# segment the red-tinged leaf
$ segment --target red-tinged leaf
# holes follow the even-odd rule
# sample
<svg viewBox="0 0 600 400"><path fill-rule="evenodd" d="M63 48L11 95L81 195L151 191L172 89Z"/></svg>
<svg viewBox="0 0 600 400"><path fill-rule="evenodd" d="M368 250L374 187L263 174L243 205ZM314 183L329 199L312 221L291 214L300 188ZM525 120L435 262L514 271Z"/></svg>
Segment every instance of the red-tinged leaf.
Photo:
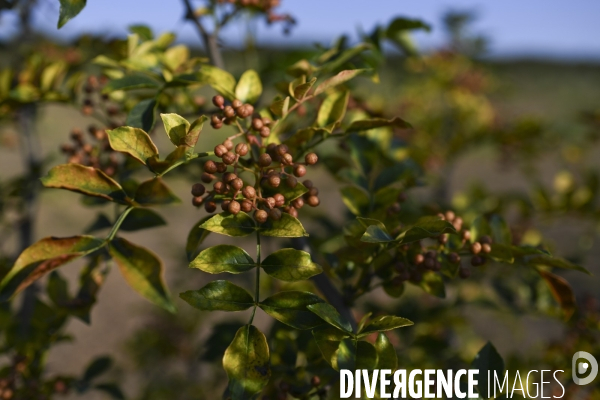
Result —
<svg viewBox="0 0 600 400"><path fill-rule="evenodd" d="M133 244L126 240L121 238L117 238L110 242L109 249L110 253L128 284L137 292L142 296L153 303L171 312L175 312L175 308L172 303L164 282L163 275L163 265L161 261L155 254L144 248Z"/></svg>
<svg viewBox="0 0 600 400"><path fill-rule="evenodd" d="M96 250L105 245L102 240L89 236L75 236L73 237L63 238L47 237L37 242L23 251L16 261L13 267L0 283L0 301L5 301L38 279L46 273L51 271L79 257L83 256Z"/></svg>
<svg viewBox="0 0 600 400"><path fill-rule="evenodd" d="M538 272L547 283L554 298L560 304L565 316L565 320L569 320L575 311L576 309L576 303L573 291L569 283L563 278L550 272L539 269Z"/></svg>
<svg viewBox="0 0 600 400"><path fill-rule="evenodd" d="M119 184L100 170L94 168L76 164L65 164L56 166L49 171L47 176L41 179L44 186L51 188L60 188L88 195L102 198L124 204L130 204L132 200L127 197L125 192Z"/></svg>

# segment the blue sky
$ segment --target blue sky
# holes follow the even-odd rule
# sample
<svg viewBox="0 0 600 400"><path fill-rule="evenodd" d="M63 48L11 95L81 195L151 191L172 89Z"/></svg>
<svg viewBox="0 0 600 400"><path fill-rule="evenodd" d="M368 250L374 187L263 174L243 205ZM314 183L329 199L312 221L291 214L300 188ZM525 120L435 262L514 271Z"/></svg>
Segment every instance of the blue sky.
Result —
<svg viewBox="0 0 600 400"><path fill-rule="evenodd" d="M497 56L520 56L525 55L600 59L600 0L475 0L283 0L279 10L289 12L297 18L298 24L290 37L282 36L280 27L267 27L260 23L257 29L259 42L284 45L318 41L327 43L340 33L354 34L359 26L369 31L376 23L385 23L397 15L420 18L432 24L434 29L431 33L415 35L418 43L426 47L438 46L443 40L443 32L440 26L440 18L444 11L451 9L476 11L480 17L474 26L475 31L483 33L491 39L491 54ZM183 42L198 41L192 26L182 21L183 9L180 0L88 0L88 5L80 15L58 32L55 27L58 10L58 0L50 0L36 15L37 26L43 31L66 38L85 32L105 33L114 36L124 36L128 25L144 22L157 31L175 31ZM240 42L245 33L245 24L238 24L236 28L224 32L225 39L230 43ZM0 23L0 35L6 35L10 30L11 18L4 18Z"/></svg>

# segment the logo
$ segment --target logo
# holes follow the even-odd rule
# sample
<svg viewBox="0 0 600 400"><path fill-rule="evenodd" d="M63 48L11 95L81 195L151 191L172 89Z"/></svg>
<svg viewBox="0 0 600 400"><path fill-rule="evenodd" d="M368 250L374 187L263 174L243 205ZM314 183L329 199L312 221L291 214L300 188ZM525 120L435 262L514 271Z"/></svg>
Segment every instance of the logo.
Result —
<svg viewBox="0 0 600 400"><path fill-rule="evenodd" d="M589 353L583 351L579 351L573 355L572 362L572 377L575 384L580 385L586 385L592 382L596 377L598 373L598 363L596 359ZM585 378L580 378L580 376L585 375L589 370L589 375ZM587 361L578 361L581 359L585 359Z"/></svg>

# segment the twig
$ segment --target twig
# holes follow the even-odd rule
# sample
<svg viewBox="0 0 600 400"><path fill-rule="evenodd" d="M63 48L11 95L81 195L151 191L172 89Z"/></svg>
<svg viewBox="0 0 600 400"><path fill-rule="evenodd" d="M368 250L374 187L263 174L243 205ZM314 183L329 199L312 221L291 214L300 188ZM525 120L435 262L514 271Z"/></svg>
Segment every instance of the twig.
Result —
<svg viewBox="0 0 600 400"><path fill-rule="evenodd" d="M211 63L218 68L224 69L224 63L218 43L216 33L209 33L196 16L189 0L183 0L186 11L185 18L194 24L203 42Z"/></svg>

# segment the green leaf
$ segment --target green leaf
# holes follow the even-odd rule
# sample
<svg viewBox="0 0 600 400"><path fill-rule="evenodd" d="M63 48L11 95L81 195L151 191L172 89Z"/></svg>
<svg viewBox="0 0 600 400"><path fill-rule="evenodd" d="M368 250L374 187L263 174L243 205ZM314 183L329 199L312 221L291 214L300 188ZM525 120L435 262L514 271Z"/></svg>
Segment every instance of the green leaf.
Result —
<svg viewBox="0 0 600 400"><path fill-rule="evenodd" d="M342 199L343 202L354 215L363 215L366 211L370 203L369 195L362 189L356 186L347 186L341 189Z"/></svg>
<svg viewBox="0 0 600 400"><path fill-rule="evenodd" d="M488 371L490 371L490 376L494 376L494 371L498 377L502 376L504 371L504 362L494 346L489 341L486 344L479 352L476 356L471 365L471 369L475 369L479 370L478 381L478 385L477 385L479 392L482 397L487 399L488 389L491 388L488 384L493 382L488 382Z"/></svg>
<svg viewBox="0 0 600 400"><path fill-rule="evenodd" d="M171 142L176 146L185 144L185 140L187 133L190 128L190 123L184 118L176 114L170 113L172 114L160 114L162 120L164 125L165 130Z"/></svg>
<svg viewBox="0 0 600 400"><path fill-rule="evenodd" d="M318 347L323 357L327 363L333 367L337 367L337 352L341 341L349 335L336 328L327 325L323 325L311 331Z"/></svg>
<svg viewBox="0 0 600 400"><path fill-rule="evenodd" d="M349 94L348 90L343 92L335 92L326 97L319 109L316 122L317 126L323 128L330 133L337 127L338 127L345 115L349 99Z"/></svg>
<svg viewBox="0 0 600 400"><path fill-rule="evenodd" d="M130 204L131 200L127 196L125 192L119 184L100 170L77 164L63 164L54 167L49 171L47 176L41 179L43 186L51 188L60 188L88 195L102 198L124 204Z"/></svg>
<svg viewBox="0 0 600 400"><path fill-rule="evenodd" d="M350 125L346 130L346 133L352 132L363 131L382 127L386 127L390 126L405 129L412 128L412 126L407 122L398 117L389 120L381 118L377 118L362 120L353 121Z"/></svg>
<svg viewBox="0 0 600 400"><path fill-rule="evenodd" d="M207 230L200 227L202 224L212 217L210 215L204 217L193 226L188 235L186 243L186 253L188 261L191 262L195 258L198 253L197 250L199 246L211 232Z"/></svg>
<svg viewBox="0 0 600 400"><path fill-rule="evenodd" d="M264 334L252 325L245 325L238 330L235 337L230 345L227 349L223 358L223 366L228 376L229 380L228 390L232 399L241 400L250 400L255 398L257 394L261 392L268 382L271 377L269 348Z"/></svg>
<svg viewBox="0 0 600 400"><path fill-rule="evenodd" d="M85 371L82 378L83 381L89 382L103 374L108 371L111 367L113 362L111 358L107 356L104 356L94 359L88 366Z"/></svg>
<svg viewBox="0 0 600 400"><path fill-rule="evenodd" d="M364 234L361 238L361 241L371 243L385 243L394 241L394 238L388 233L386 227L382 225L370 225L366 230Z"/></svg>
<svg viewBox="0 0 600 400"><path fill-rule="evenodd" d="M209 231L212 232L234 237L241 237L249 235L255 231L255 224L253 219L245 213L241 212L235 215L224 212L215 215L201 225L200 227Z"/></svg>
<svg viewBox="0 0 600 400"><path fill-rule="evenodd" d="M148 159L159 155L159 153L157 148L147 133L142 129L125 126L112 130L108 130L107 132L111 148L116 151L128 154L139 161L145 165Z"/></svg>
<svg viewBox="0 0 600 400"><path fill-rule="evenodd" d="M302 100L315 83L317 79L318 78L313 78L309 81L298 85L293 88L293 97L299 100Z"/></svg>
<svg viewBox="0 0 600 400"><path fill-rule="evenodd" d="M155 123L156 115L157 102L155 98L149 98L141 101L134 106L128 114L126 122L127 126L141 129L146 132L151 131Z"/></svg>
<svg viewBox="0 0 600 400"><path fill-rule="evenodd" d="M566 260L559 258L548 256L541 255L530 258L527 263L528 265L535 266L541 265L551 267L564 269L575 270L586 273L591 276L592 275L588 270L581 266L571 263Z"/></svg>
<svg viewBox="0 0 600 400"><path fill-rule="evenodd" d="M67 22L79 14L86 5L86 0L60 0L60 9L59 18L57 26L58 29L62 28Z"/></svg>
<svg viewBox="0 0 600 400"><path fill-rule="evenodd" d="M215 274L226 272L237 274L251 270L255 267L255 262L246 251L236 246L230 245L217 245L204 250L190 263L190 268L196 268L208 273Z"/></svg>
<svg viewBox="0 0 600 400"><path fill-rule="evenodd" d="M238 82L235 88L235 97L244 103L255 103L259 98L263 90L261 81L259 76L257 72L253 70L248 70L243 73Z"/></svg>
<svg viewBox="0 0 600 400"><path fill-rule="evenodd" d="M123 222L120 227L120 231L134 231L167 225L165 221L159 214L152 210L141 208L135 208L130 211Z"/></svg>
<svg viewBox="0 0 600 400"><path fill-rule="evenodd" d="M259 232L262 236L291 238L308 236L308 234L298 219L286 213L282 213L281 219L277 221L269 220L258 227Z"/></svg>
<svg viewBox="0 0 600 400"><path fill-rule="evenodd" d="M293 282L307 279L322 272L322 268L312 261L310 254L301 250L291 249L281 249L269 255L262 261L261 265L267 274L280 280Z"/></svg>
<svg viewBox="0 0 600 400"><path fill-rule="evenodd" d="M383 288L386 294L387 294L391 297L397 298L401 297L405 290L405 284L403 283L399 285L397 284L392 280L388 280L383 283Z"/></svg>
<svg viewBox="0 0 600 400"><path fill-rule="evenodd" d="M276 100L271 104L269 108L273 113L275 115L281 117L285 116L287 114L289 107L290 99L289 95L283 99Z"/></svg>
<svg viewBox="0 0 600 400"><path fill-rule="evenodd" d="M302 183L298 182L294 188L289 187L286 183L282 184L277 188L267 187L263 188L263 197L267 197L279 193L283 195L287 204L308 192L308 190Z"/></svg>
<svg viewBox="0 0 600 400"><path fill-rule="evenodd" d="M242 311L254 306L254 300L250 294L244 289L226 280L218 280L208 284L199 290L193 290L184 292L180 294L180 298L192 306L200 310L207 311Z"/></svg>
<svg viewBox="0 0 600 400"><path fill-rule="evenodd" d="M401 327L410 326L414 324L413 322L407 319L399 317L393 316L380 316L373 319L359 332L358 337L363 337L368 335L374 332L380 332L392 330L396 329Z"/></svg>
<svg viewBox="0 0 600 400"><path fill-rule="evenodd" d="M498 243L491 243L491 251L488 255L496 261L508 263L513 264L514 260L512 249L512 246Z"/></svg>
<svg viewBox="0 0 600 400"><path fill-rule="evenodd" d="M127 75L122 78L110 81L103 89L103 93L108 93L119 90L128 90L148 88L158 89L161 85L161 83L145 75Z"/></svg>
<svg viewBox="0 0 600 400"><path fill-rule="evenodd" d="M356 361L357 357L357 343L354 339L346 338L341 341L337 350L335 354L335 364L333 365L334 369L338 370L345 369L353 371L357 369Z"/></svg>
<svg viewBox="0 0 600 400"><path fill-rule="evenodd" d="M368 70L365 69L356 69L354 70L348 70L342 71L336 75L324 81L317 86L314 93L315 96L318 95L328 89L334 87L352 79L358 75Z"/></svg>
<svg viewBox="0 0 600 400"><path fill-rule="evenodd" d="M397 355L395 350L393 346L385 334L380 332L377 339L375 343L375 348L378 358L376 369L389 369L395 371L397 367Z"/></svg>
<svg viewBox="0 0 600 400"><path fill-rule="evenodd" d="M230 73L216 67L209 65L203 65L198 74L198 79L202 82L210 85L218 92L230 100L235 99L235 94L236 80Z"/></svg>
<svg viewBox="0 0 600 400"><path fill-rule="evenodd" d="M442 220L438 217L424 217L419 219L415 225L400 235L397 239L400 244L410 243L424 239L438 236L444 233L457 233L452 224L447 221Z"/></svg>
<svg viewBox="0 0 600 400"><path fill-rule="evenodd" d="M309 292L295 291L284 291L276 294L260 302L259 306L268 314L279 321L296 329L304 330L305 329L310 329L323 324L323 321L312 312L307 309L307 306L319 303L323 303L323 300L317 296Z"/></svg>
<svg viewBox="0 0 600 400"><path fill-rule="evenodd" d="M4 277L0 283L0 301L5 301L47 273L75 259L83 256L101 248L104 244L104 241L90 236L75 236L64 238L49 237L42 239L24 250L19 256L11 269Z"/></svg>
<svg viewBox="0 0 600 400"><path fill-rule="evenodd" d="M577 307L575 297L572 289L569 283L563 278L550 272L538 269L538 272L548 285L553 296L561 307L564 313L565 320L569 320L574 313Z"/></svg>
<svg viewBox="0 0 600 400"><path fill-rule="evenodd" d="M427 271L423 274L423 278L419 284L420 287L426 292L440 298L445 298L446 295L445 290L445 285L442 276L432 271Z"/></svg>
<svg viewBox="0 0 600 400"><path fill-rule="evenodd" d="M173 193L163 181L161 177L156 177L142 183L137 189L135 195L135 201L144 206L159 205L166 205L180 202L180 199L176 196Z"/></svg>
<svg viewBox="0 0 600 400"><path fill-rule="evenodd" d="M109 243L109 252L120 270L127 283L137 292L143 297L155 304L171 312L175 312L175 308L171 301L163 279L163 265L161 261L155 254L144 248L133 244L126 240L121 238L116 238Z"/></svg>
<svg viewBox="0 0 600 400"><path fill-rule="evenodd" d="M146 41L151 40L155 37L154 36L152 29L146 25L143 25L139 24L137 25L132 25L128 27L128 30L132 33L134 33L138 35L141 39Z"/></svg>
<svg viewBox="0 0 600 400"><path fill-rule="evenodd" d="M164 160L159 160L158 157L152 157L147 160L149 168L151 169L151 171L160 176L165 174L174 168L180 165L189 161L190 157L189 151L189 147L185 145L182 145L173 150Z"/></svg>
<svg viewBox="0 0 600 400"><path fill-rule="evenodd" d="M334 307L326 303L317 303L319 304L308 305L307 308L329 324L347 333L352 334L352 327L349 321L348 321L341 316Z"/></svg>
<svg viewBox="0 0 600 400"><path fill-rule="evenodd" d="M364 341L358 341L356 344L356 362L355 369L366 369L371 371L377 367L377 362L378 358L376 349L371 343ZM339 364L339 358L338 361Z"/></svg>

